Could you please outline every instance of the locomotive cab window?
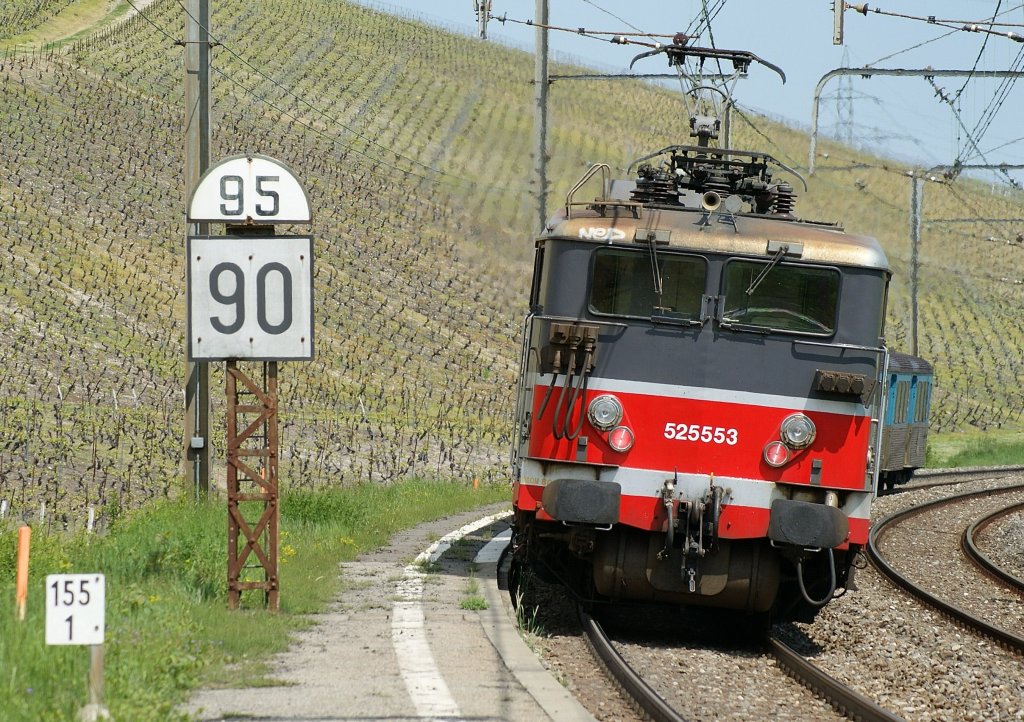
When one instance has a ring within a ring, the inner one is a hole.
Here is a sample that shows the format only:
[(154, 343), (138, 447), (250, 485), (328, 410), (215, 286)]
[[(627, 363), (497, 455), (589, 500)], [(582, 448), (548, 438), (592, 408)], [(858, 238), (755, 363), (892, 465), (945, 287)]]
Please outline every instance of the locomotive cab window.
[(707, 273), (707, 264), (705, 258), (674, 253), (605, 248), (596, 250), (593, 264), (589, 305), (592, 313), (647, 318), (654, 316), (699, 323)]
[(781, 264), (774, 265), (762, 261), (732, 260), (726, 266), (723, 280), (724, 308), (720, 325), (740, 330), (775, 331), (825, 336), (832, 335), (836, 329), (837, 304), (840, 275), (836, 269)]

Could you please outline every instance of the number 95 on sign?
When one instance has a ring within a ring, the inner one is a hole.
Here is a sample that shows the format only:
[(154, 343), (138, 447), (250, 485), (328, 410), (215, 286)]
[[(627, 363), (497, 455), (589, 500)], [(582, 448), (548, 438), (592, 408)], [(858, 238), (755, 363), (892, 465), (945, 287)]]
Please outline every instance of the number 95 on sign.
[(219, 236), (199, 236), (188, 238), (189, 331), (189, 359), (197, 360), (251, 359), (256, 360), (287, 360), (310, 359), (313, 353), (312, 268), (312, 239), (307, 236), (277, 236), (264, 238)]

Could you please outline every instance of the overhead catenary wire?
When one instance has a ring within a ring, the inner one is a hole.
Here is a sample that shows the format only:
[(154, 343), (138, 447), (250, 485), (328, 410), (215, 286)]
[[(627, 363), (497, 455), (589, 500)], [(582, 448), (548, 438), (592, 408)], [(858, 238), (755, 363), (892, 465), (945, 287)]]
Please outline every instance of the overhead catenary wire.
[(663, 43), (655, 42), (646, 42), (632, 39), (628, 36), (647, 38), (673, 39), (674, 34), (636, 32), (632, 31), (619, 31), (591, 30), (584, 27), (571, 27), (559, 26), (543, 23), (538, 23), (532, 20), (522, 20), (508, 17), (507, 13), (500, 16), (492, 14), (488, 18), (504, 24), (508, 23), (522, 25), (560, 32), (566, 32), (614, 44), (631, 45), (637, 45), (651, 48), (660, 47)]
[(893, 58), (910, 51), (918, 49), (924, 46), (951, 36), (959, 32), (959, 29), (955, 29), (948, 32), (892, 53), (865, 64), (865, 67), (871, 68), (882, 62)]
[(984, 218), (984, 213), (980, 210), (978, 206), (971, 202), (951, 183), (946, 185), (950, 193), (965, 207), (970, 211), (978, 216), (979, 220), (987, 225), (992, 233), (1000, 233), (999, 228), (989, 223), (988, 219)]
[(131, 0), (125, 0), (128, 4), (142, 19), (153, 27), (159, 32), (174, 43), (178, 45), (181, 41), (178, 38), (167, 31), (164, 28), (154, 21), (140, 8)]
[[(1017, 79), (1013, 76), (1004, 78), (1001, 82), (988, 106), (986, 106), (972, 133), (977, 150), (977, 142), (982, 138), (989, 128), (996, 115), (1001, 108)], [(1011, 65), (1011, 70), (1020, 71), (1024, 66), (1024, 48), (1021, 48)], [(977, 154), (982, 155), (979, 149)]]
[[(1006, 22), (987, 19), (975, 20), (940, 18), (933, 15), (927, 16), (921, 16), (884, 10), (880, 8), (870, 7), (869, 3), (855, 4), (846, 2), (844, 5), (845, 9), (853, 10), (863, 15), (872, 14), (923, 22), (936, 25), (950, 24), (973, 25), (991, 24), (1003, 27), (1024, 27), (1024, 23)], [(1024, 2), (1001, 13), (995, 15), (1008, 13), (1018, 9), (1024, 8)]]
[[(955, 94), (955, 98), (959, 98), (970, 82), (975, 72), (987, 46), (991, 35), (985, 34), (983, 41), (972, 67), (972, 75), (969, 75)], [(993, 22), (998, 15), (1002, 4), (1002, 0), (998, 0), (997, 5), (992, 17)]]
[[(865, 67), (871, 68), (882, 62), (946, 38), (963, 31), (963, 27), (955, 27), (950, 31), (887, 55), (865, 64)], [(962, 93), (973, 76), (973, 71), (977, 69), (978, 64), (987, 44), (988, 36), (984, 42), (972, 69), (972, 73), (957, 92), (957, 98)], [(993, 23), (998, 16), (1008, 14), (1019, 9), (1024, 8), (1024, 4), (1019, 4), (1011, 8), (1000, 11), (1002, 0), (999, 3), (989, 23)], [(846, 7), (852, 7), (848, 3)]]
[(618, 16), (606, 9), (591, 0), (582, 0), (582, 2), (590, 5), (601, 12), (626, 25), (638, 33), (644, 32), (631, 23)]
[[(527, 195), (531, 192), (526, 188), (512, 188), (495, 184), (482, 184), (476, 179), (467, 178), (438, 169), (381, 144), (317, 107), (253, 64), (223, 41), (210, 33), (208, 28), (204, 28), (213, 43), (226, 51), (255, 73), (310, 110), (360, 139), (394, 157), (406, 161), (414, 166), (439, 176), (449, 178), (462, 184), (467, 184), (486, 189)], [(240, 82), (233, 79), (222, 70), (213, 67), (211, 62), (211, 67), (219, 74), (244, 89), (250, 95), (304, 127), (319, 134), (339, 142), (340, 139), (322, 130), (313, 127), (294, 114), (279, 107)], [(350, 145), (344, 146), (369, 160), (423, 180), (436, 182), (437, 178), (419, 174), (362, 151)], [(192, 17), (187, 8), (180, 0), (175, 0), (188, 16)], [(152, 24), (151, 19), (145, 18)]]

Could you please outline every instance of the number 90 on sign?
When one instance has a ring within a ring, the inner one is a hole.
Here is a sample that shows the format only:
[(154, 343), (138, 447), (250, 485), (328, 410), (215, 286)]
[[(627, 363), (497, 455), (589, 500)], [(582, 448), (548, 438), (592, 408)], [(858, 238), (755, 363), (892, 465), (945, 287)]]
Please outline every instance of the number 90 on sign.
[(264, 238), (204, 237), (189, 237), (188, 251), (189, 317), (189, 358), (195, 360), (251, 359), (258, 360), (295, 360), (312, 358), (313, 347), (312, 286), (312, 245), (310, 237), (282, 236)]

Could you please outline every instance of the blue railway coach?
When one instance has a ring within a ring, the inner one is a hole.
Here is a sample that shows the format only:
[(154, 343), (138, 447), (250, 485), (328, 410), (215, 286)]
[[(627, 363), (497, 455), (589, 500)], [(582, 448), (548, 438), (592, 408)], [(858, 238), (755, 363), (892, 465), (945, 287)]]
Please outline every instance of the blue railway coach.
[(929, 415), (934, 377), (932, 365), (925, 360), (908, 354), (892, 352), (889, 357), (887, 373), (887, 396), (884, 420), (879, 479), (879, 492), (891, 489), (910, 480), (917, 469), (924, 465)]

